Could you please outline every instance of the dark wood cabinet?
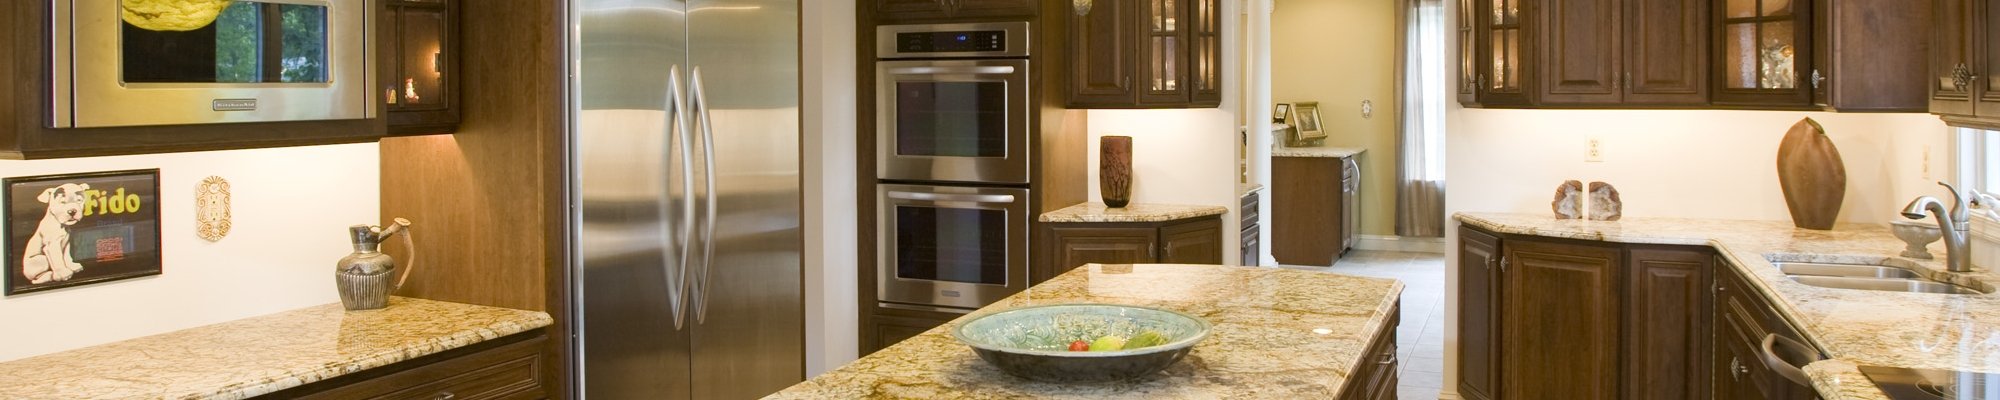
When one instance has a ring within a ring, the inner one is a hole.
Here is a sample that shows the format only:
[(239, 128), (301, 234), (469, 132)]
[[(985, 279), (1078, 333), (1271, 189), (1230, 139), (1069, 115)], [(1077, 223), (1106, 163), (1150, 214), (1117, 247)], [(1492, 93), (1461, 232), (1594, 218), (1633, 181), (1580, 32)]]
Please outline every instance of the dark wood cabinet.
[(1479, 62), (1484, 56), (1477, 51), (1482, 48), (1478, 39), (1486, 37), (1479, 32), (1482, 11), (1479, 0), (1455, 0), (1457, 10), (1455, 26), (1457, 60), (1456, 73), (1456, 94), (1459, 102), (1467, 107), (1476, 106), (1480, 103), (1479, 91), (1485, 76)]
[(1804, 343), (1810, 343), (1786, 320), (1770, 304), (1743, 276), (1718, 257), (1716, 263), (1716, 276), (1713, 283), (1714, 306), (1712, 323), (1717, 328), (1712, 342), (1714, 347), (1710, 373), (1715, 381), (1715, 399), (1806, 400), (1819, 398), (1812, 388), (1793, 383), (1778, 375), (1761, 361), (1761, 343), (1766, 334), (1773, 334)]
[(1458, 360), (1458, 393), (1467, 400), (1493, 400), (1499, 393), (1499, 333), (1496, 320), (1501, 302), (1499, 285), (1496, 278), (1501, 257), (1499, 237), (1482, 231), (1463, 226), (1459, 229), (1458, 260), (1458, 333), (1459, 347)]
[(1082, 265), (1092, 263), (1109, 264), (1159, 263), (1182, 264), (1222, 264), (1222, 235), (1219, 215), (1178, 220), (1157, 222), (1042, 223), (1036, 234), (1042, 237), (1034, 243), (1050, 246), (1037, 252), (1041, 257), (1030, 266), (1030, 284), (1045, 281)]
[(1711, 373), (1711, 276), (1717, 268), (1707, 247), (1629, 245), (1516, 235), (1500, 235), (1463, 225), (1458, 232), (1458, 324), (1459, 395), (1473, 400), (1555, 398), (1703, 399), (1709, 397)]
[(885, 348), (920, 334), (945, 323), (955, 317), (929, 318), (920, 318), (904, 316), (875, 316), (871, 322), (874, 327), (871, 339), (866, 345), (873, 351)]
[(937, 22), (948, 19), (960, 22), (977, 19), (1023, 19), (1035, 17), (1037, 9), (1035, 0), (867, 0), (875, 2), (875, 16), (877, 24), (884, 25), (908, 23)]
[(1504, 381), (1500, 388), (1502, 399), (1556, 398), (1589, 399), (1616, 398), (1619, 394), (1620, 280), (1624, 257), (1616, 247), (1539, 240), (1531, 238), (1510, 238), (1502, 250), (1499, 326)]
[(1620, 6), (1627, 1), (1580, 0), (1540, 0), (1544, 12), (1541, 45), (1545, 55), (1538, 59), (1540, 76), (1544, 79), (1537, 88), (1540, 102), (1544, 104), (1615, 104), (1620, 102), (1620, 86), (1624, 70), (1620, 39), (1622, 32)]
[(1623, 399), (1696, 399), (1707, 391), (1708, 303), (1707, 294), (1712, 257), (1705, 252), (1647, 246), (1629, 248), (1628, 253), (1624, 333), (1623, 338), (1626, 355), (1623, 362)]
[(1706, 43), (1707, 33), (1708, 4), (1701, 0), (1625, 0), (1623, 40), (1624, 73), (1622, 87), (1623, 101), (1631, 104), (1698, 105), (1707, 102), (1708, 55)]
[(1273, 204), (1271, 250), (1277, 262), (1286, 265), (1330, 266), (1356, 242), (1359, 215), (1357, 205), (1360, 173), (1356, 157), (1273, 157), (1271, 197)]
[(1062, 12), (1068, 35), (1066, 54), (1068, 58), (1065, 104), (1070, 108), (1211, 108), (1219, 105), (1221, 97), (1221, 12), (1218, 0), (1098, 0), (1084, 13)]
[(1922, 112), (1927, 109), (1927, 65), (1922, 61), (1930, 57), (1930, 32), (1936, 18), (1923, 2), (1844, 0), (1813, 0), (1813, 69), (1800, 71), (1814, 93), (1813, 105), (1817, 108), (1853, 112)]
[(496, 399), (540, 399), (548, 396), (542, 372), (547, 362), (542, 352), (548, 337), (539, 329), (381, 367), (349, 373), (328, 379), (260, 396), (264, 399), (435, 399), (475, 400)]
[(385, 38), (382, 45), (383, 94), (387, 107), (387, 131), (389, 135), (414, 135), (452, 133), (459, 123), (458, 60), (458, 14), (459, 0), (389, 0), (384, 3), (381, 28)]
[(1950, 125), (1984, 129), (2000, 129), (2000, 86), (1991, 78), (2000, 73), (2000, 35), (1993, 34), (2000, 31), (2000, 7), (1990, 7), (1986, 1), (1966, 0), (1933, 0), (1932, 7), (1935, 29), (1931, 36), (1931, 61), (1924, 81), (1929, 97), (1929, 111), (1940, 116)]
[(1373, 334), (1374, 340), (1363, 353), (1348, 380), (1337, 399), (1344, 400), (1395, 400), (1399, 379), (1398, 342), (1396, 332), (1400, 322), (1400, 301), (1388, 310), (1389, 320)]

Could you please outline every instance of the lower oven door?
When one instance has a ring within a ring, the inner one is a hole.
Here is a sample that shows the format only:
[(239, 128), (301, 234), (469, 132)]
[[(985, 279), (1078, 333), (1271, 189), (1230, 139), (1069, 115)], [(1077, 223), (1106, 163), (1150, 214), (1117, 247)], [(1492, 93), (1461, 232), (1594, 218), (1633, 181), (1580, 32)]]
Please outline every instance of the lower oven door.
[(976, 309), (1027, 288), (1028, 243), (1028, 189), (883, 184), (878, 186), (878, 298), (888, 306), (942, 307)]

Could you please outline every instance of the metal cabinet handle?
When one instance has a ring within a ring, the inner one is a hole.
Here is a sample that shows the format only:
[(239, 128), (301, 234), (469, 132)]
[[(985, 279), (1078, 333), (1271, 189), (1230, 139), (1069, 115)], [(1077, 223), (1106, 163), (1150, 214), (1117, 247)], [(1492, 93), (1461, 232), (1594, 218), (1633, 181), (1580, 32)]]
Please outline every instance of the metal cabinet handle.
[(450, 400), (455, 398), (456, 396), (454, 393), (446, 391), (447, 392), (441, 392), (434, 396), (434, 400)]
[(1392, 364), (1396, 362), (1396, 356), (1394, 352), (1388, 352), (1381, 355), (1381, 360), (1376, 363), (1379, 365), (1387, 365)]
[[(670, 150), (664, 153), (672, 154), (676, 148), (679, 152), (682, 193), (677, 203), (679, 210), (669, 210), (669, 204), (661, 204), (661, 215), (672, 215), (677, 212), (680, 216), (679, 221), (678, 243), (674, 243), (671, 248), (679, 254), (679, 260), (667, 259), (662, 260), (668, 295), (669, 308), (673, 319), (673, 326), (677, 331), (683, 328), (687, 307), (687, 275), (689, 268), (689, 244), (693, 231), (694, 207), (692, 203), (693, 182), (691, 153), (686, 122), (686, 105), (683, 97), (684, 91), (680, 80), (681, 72), (678, 65), (670, 66), (667, 93), (667, 106), (669, 114), (666, 145)], [(677, 236), (667, 232), (662, 232), (663, 236)], [(671, 187), (670, 181), (661, 188)], [(676, 147), (676, 136), (679, 140)], [(668, 197), (663, 193), (662, 198)]]
[[(1800, 368), (1800, 366), (1825, 359), (1804, 344), (1792, 339), (1772, 334), (1767, 334), (1762, 341), (1759, 349), (1759, 357), (1764, 365), (1773, 372), (1796, 384), (1804, 386), (1812, 386), (1811, 381)], [(1786, 358), (1802, 361), (1800, 365), (1795, 365)], [(1784, 351), (1784, 356), (1779, 355), (1779, 351)]]
[(1500, 271), (1504, 274), (1506, 272), (1508, 263), (1507, 257), (1504, 255), (1500, 257), (1498, 266)]
[(1742, 364), (1738, 358), (1732, 356), (1729, 366), (1729, 371), (1731, 375), (1732, 381), (1739, 381), (1742, 375), (1746, 374), (1749, 372), (1747, 367)]
[(691, 71), (691, 96), (694, 106), (696, 124), (700, 133), (701, 148), (703, 153), (705, 194), (704, 215), (698, 220), (702, 223), (700, 270), (698, 280), (695, 315), (697, 324), (704, 323), (708, 304), (707, 299), (709, 294), (714, 251), (717, 199), (714, 145), (714, 138), (709, 105), (706, 100), (701, 69), (697, 66)]
[(1967, 64), (1960, 63), (1954, 67), (1951, 73), (1952, 82), (1956, 91), (1961, 92), (1967, 92), (1976, 77), (1971, 71)]

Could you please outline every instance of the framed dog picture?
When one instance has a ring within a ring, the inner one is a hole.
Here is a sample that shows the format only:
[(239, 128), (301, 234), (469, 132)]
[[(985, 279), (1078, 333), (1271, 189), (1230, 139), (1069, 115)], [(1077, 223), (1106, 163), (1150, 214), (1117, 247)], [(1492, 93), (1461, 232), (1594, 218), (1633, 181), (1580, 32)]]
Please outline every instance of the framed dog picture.
[(5, 227), (6, 252), (5, 295), (11, 295), (161, 274), (159, 169), (5, 178), (0, 206), (7, 211)]

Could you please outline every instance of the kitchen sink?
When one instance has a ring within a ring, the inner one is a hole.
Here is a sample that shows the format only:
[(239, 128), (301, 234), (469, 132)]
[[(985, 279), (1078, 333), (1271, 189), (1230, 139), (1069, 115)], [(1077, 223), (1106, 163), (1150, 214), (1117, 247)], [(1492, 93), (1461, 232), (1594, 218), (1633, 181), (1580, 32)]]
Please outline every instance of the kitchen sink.
[(1811, 286), (1844, 289), (1922, 293), (1957, 294), (1984, 294), (1984, 292), (1960, 286), (1934, 281), (1915, 279), (1844, 277), (1834, 276), (1793, 275), (1789, 278), (1796, 282)]
[(1773, 262), (1783, 274), (1794, 276), (1811, 276), (1834, 277), (1914, 279), (1923, 279), (1920, 275), (1911, 270), (1889, 266), (1798, 262)]

